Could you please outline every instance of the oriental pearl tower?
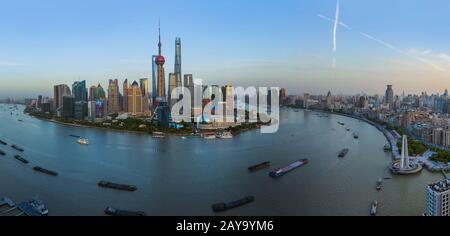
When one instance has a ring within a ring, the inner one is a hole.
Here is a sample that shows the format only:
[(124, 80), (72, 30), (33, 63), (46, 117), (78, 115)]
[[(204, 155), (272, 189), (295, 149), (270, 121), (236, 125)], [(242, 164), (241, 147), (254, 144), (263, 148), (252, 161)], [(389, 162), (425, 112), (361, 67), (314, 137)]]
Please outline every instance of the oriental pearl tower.
[(162, 45), (161, 41), (160, 24), (159, 25), (158, 30), (159, 34), (158, 51), (158, 55), (155, 59), (155, 63), (157, 64), (157, 90), (156, 92), (158, 97), (164, 101), (165, 101), (166, 94), (165, 83), (165, 74), (164, 69), (165, 59), (162, 55), (161, 50)]

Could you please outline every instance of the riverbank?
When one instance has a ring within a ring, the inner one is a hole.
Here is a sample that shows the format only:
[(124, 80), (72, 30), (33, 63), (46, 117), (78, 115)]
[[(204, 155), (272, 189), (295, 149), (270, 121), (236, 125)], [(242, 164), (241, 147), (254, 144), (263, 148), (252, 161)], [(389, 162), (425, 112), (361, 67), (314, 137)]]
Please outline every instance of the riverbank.
[[(82, 128), (93, 128), (108, 131), (145, 135), (152, 135), (155, 133), (162, 133), (166, 136), (185, 137), (185, 136), (194, 137), (202, 137), (202, 134), (207, 133), (218, 133), (226, 131), (231, 133), (234, 136), (240, 135), (242, 133), (255, 130), (260, 129), (263, 123), (252, 123), (244, 124), (226, 129), (214, 130), (202, 130), (196, 133), (192, 132), (188, 132), (188, 129), (181, 130), (171, 128), (171, 129), (160, 127), (154, 127), (153, 123), (147, 122), (140, 122), (136, 126), (145, 125), (144, 130), (131, 130), (124, 128), (114, 128), (113, 123), (105, 121), (104, 123), (108, 123), (108, 126), (100, 126), (101, 123), (90, 123), (93, 125), (86, 125), (86, 121), (82, 123), (68, 120), (66, 121), (58, 120), (50, 116), (37, 113), (30, 112), (25, 109), (24, 114), (37, 119), (54, 123), (67, 126)], [(126, 120), (121, 122), (128, 122)]]

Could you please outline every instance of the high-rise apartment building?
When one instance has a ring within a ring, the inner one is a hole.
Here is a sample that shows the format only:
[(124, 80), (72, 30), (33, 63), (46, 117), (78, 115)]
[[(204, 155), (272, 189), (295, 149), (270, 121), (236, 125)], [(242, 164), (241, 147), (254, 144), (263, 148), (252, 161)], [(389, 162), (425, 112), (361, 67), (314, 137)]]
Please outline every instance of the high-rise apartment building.
[(391, 106), (388, 108), (393, 109), (395, 104), (394, 103), (394, 95), (393, 86), (391, 85), (387, 85), (387, 89), (385, 93), (385, 104)]
[(450, 180), (444, 180), (431, 184), (427, 186), (427, 207), (426, 216), (450, 216)]
[(128, 79), (124, 79), (126, 80), (123, 83), (123, 103), (122, 107), (124, 112), (127, 112), (128, 110), (128, 89), (129, 85), (128, 83)]

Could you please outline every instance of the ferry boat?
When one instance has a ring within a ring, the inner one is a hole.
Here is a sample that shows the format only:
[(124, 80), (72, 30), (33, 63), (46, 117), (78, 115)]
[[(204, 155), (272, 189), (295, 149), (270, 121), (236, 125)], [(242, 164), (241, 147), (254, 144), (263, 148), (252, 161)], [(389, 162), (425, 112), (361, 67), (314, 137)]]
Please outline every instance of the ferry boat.
[(307, 159), (303, 159), (293, 163), (288, 166), (283, 168), (279, 168), (274, 170), (269, 173), (269, 176), (275, 178), (283, 176), (287, 173), (293, 170), (309, 163), (309, 160)]
[(0, 140), (0, 144), (5, 145), (7, 145), (7, 143), (2, 140)]
[(347, 147), (346, 149), (344, 149), (340, 152), (338, 156), (339, 158), (343, 158), (348, 154), (349, 150)]
[(84, 138), (79, 138), (77, 141), (78, 144), (85, 145), (89, 145), (89, 140)]
[(16, 150), (20, 152), (24, 152), (24, 149), (21, 148), (16, 145), (12, 145), (11, 147)]
[(133, 185), (128, 185), (113, 183), (106, 181), (101, 181), (97, 184), (101, 187), (105, 188), (109, 188), (118, 190), (129, 191), (136, 191), (137, 189), (137, 187)]
[(383, 182), (382, 178), (379, 178), (377, 182), (376, 190), (377, 189), (379, 192), (382, 188)]
[(257, 171), (262, 169), (267, 168), (270, 166), (270, 162), (266, 161), (268, 162), (264, 162), (253, 166), (248, 167), (248, 170), (252, 172)]
[(217, 134), (217, 138), (226, 139), (231, 139), (233, 138), (233, 134), (232, 136), (231, 132), (225, 132), (223, 133), (222, 133), (218, 135)]
[(256, 199), (252, 196), (248, 196), (246, 197), (235, 201), (224, 203), (219, 203), (212, 205), (212, 208), (214, 212), (220, 212), (224, 211), (248, 204), (254, 201)]
[(139, 211), (134, 211), (122, 210), (111, 207), (107, 207), (104, 212), (105, 212), (105, 214), (112, 216), (145, 216), (145, 212)]
[(371, 217), (372, 216), (376, 216), (377, 214), (378, 206), (378, 204), (379, 206), (378, 201), (374, 200), (376, 201), (373, 201), (370, 212)]
[(206, 140), (213, 140), (217, 138), (216, 135), (206, 135), (202, 137)]
[(152, 135), (153, 138), (164, 139), (165, 138), (165, 134), (162, 132), (153, 132), (153, 137)]
[(15, 155), (14, 158), (20, 161), (25, 164), (28, 164), (30, 162), (19, 155)]
[(33, 168), (33, 170), (49, 175), (54, 176), (58, 176), (58, 173), (54, 171), (48, 170), (44, 168), (37, 166)]

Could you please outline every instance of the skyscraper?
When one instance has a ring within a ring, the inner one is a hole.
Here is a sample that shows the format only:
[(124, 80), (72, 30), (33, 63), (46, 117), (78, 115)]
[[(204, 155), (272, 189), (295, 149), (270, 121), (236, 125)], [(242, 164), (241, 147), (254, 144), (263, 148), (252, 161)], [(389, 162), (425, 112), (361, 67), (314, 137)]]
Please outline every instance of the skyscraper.
[(131, 114), (133, 116), (139, 116), (143, 114), (143, 109), (142, 98), (141, 89), (139, 85), (135, 80), (130, 87), (129, 86), (127, 94), (128, 98), (128, 106), (127, 104), (128, 109), (127, 112)]
[(175, 40), (175, 61), (174, 72), (176, 76), (176, 87), (181, 87), (182, 85), (182, 66), (181, 47), (181, 38), (178, 38), (178, 36)]
[(148, 95), (149, 91), (149, 86), (148, 79), (146, 78), (141, 78), (140, 81), (140, 86), (142, 95)]
[(72, 93), (76, 102), (80, 101), (84, 101), (87, 102), (88, 100), (88, 95), (86, 87), (86, 81), (84, 80), (82, 81), (77, 81), (73, 83), (72, 88)]
[(70, 88), (66, 85), (64, 84), (60, 84), (62, 85), (58, 85), (54, 86), (54, 110), (56, 114), (58, 117), (61, 116), (61, 112), (63, 105), (63, 97), (66, 96), (70, 96), (71, 94)]
[(120, 111), (119, 96), (119, 87), (118, 80), (116, 79), (114, 80), (109, 80), (108, 93), (108, 101), (107, 99), (108, 113), (110, 114), (114, 113), (118, 113)]
[(158, 68), (157, 73), (157, 97), (163, 101), (167, 100), (166, 99), (165, 75), (164, 66), (165, 62), (165, 58), (162, 55), (162, 45), (161, 41), (160, 26), (158, 29), (159, 40), (158, 43), (158, 55), (155, 59), (155, 63), (156, 63)]
[(74, 118), (78, 120), (84, 120), (87, 115), (88, 117), (88, 105), (87, 103), (88, 99), (88, 95), (86, 87), (86, 81), (76, 81), (72, 86), (72, 95), (73, 93), (75, 107), (74, 108)]
[(128, 86), (129, 88), (128, 83), (128, 79), (124, 79), (126, 80), (123, 83), (123, 106), (122, 104), (123, 110), (124, 112), (128, 112)]
[(177, 86), (177, 81), (178, 77), (176, 73), (170, 73), (169, 76), (168, 96), (169, 105), (172, 106), (177, 102), (178, 98), (172, 98), (172, 92)]
[(391, 109), (395, 108), (394, 107), (394, 95), (393, 86), (391, 85), (387, 85), (387, 89), (385, 95), (385, 104), (390, 106), (388, 107)]

